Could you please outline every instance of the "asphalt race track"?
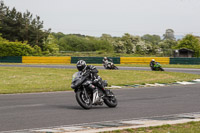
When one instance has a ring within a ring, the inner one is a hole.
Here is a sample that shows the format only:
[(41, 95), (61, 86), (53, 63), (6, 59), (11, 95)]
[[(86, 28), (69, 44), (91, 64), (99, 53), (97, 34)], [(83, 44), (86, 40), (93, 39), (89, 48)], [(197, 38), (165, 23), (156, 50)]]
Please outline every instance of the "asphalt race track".
[[(161, 87), (132, 88), (113, 90), (116, 95), (118, 100), (118, 104), (117, 108), (109, 108), (105, 106), (101, 106), (95, 107), (90, 110), (85, 110), (80, 107), (76, 101), (74, 96), (74, 92), (64, 92), (46, 93), (18, 94), (0, 95), (0, 131), (6, 131), (26, 129), (39, 128), (67, 125), (105, 121), (126, 119), (135, 118), (155, 116), (175, 114), (184, 113), (199, 112), (200, 108), (200, 84), (195, 84), (193, 85), (177, 85)], [(200, 74), (200, 70), (196, 69), (184, 69), (166, 68), (165, 71), (171, 71), (186, 72), (191, 73)], [(140, 68), (120, 67), (120, 69), (133, 70), (151, 70), (148, 68)], [(52, 66), (46, 65), (46, 67), (69, 68), (76, 68), (72, 66), (57, 66), (59, 65)], [(30, 67), (36, 65), (27, 65)], [(19, 65), (23, 68), (25, 66)]]
[[(1, 63), (0, 67), (36, 67), (41, 68), (39, 67), (46, 68), (55, 68), (70, 69), (74, 69), (76, 68), (74, 63), (74, 65), (2, 65)], [(192, 73), (193, 74), (200, 74), (200, 69), (192, 69), (188, 68), (190, 69), (184, 68), (165, 68), (164, 67), (165, 71), (176, 72)], [(150, 71), (152, 70), (148, 67), (118, 67), (120, 71), (121, 70), (143, 70)], [(99, 69), (104, 69), (104, 67), (102, 66), (95, 66)]]

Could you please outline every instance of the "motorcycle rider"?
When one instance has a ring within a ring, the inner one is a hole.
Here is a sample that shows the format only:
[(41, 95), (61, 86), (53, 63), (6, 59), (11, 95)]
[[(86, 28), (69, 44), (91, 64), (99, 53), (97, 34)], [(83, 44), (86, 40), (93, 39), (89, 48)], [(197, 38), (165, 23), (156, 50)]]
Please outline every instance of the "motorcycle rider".
[(150, 63), (151, 70), (155, 70), (154, 64), (155, 65), (156, 64), (155, 59), (152, 59)]
[[(102, 89), (103, 93), (107, 96), (109, 96), (109, 91), (103, 87), (107, 85), (107, 83), (103, 82), (102, 78), (97, 74), (98, 72), (98, 71), (95, 66), (90, 65), (86, 65), (86, 62), (83, 60), (79, 60), (77, 63), (76, 68), (77, 66), (78, 71), (80, 71), (84, 74), (86, 74), (91, 75), (88, 77), (92, 80), (92, 84), (96, 85), (98, 88)], [(95, 92), (96, 86), (94, 89), (93, 87), (93, 92)]]
[(103, 62), (104, 69), (105, 67), (106, 69), (109, 61), (112, 62), (113, 62), (112, 59), (110, 59), (106, 57), (104, 57)]

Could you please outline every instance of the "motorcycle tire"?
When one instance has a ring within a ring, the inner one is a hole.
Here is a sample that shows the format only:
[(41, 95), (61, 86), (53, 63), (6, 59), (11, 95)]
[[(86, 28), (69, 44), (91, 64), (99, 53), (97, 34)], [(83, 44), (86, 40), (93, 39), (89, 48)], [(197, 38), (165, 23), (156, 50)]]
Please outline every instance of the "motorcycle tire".
[(117, 70), (118, 70), (118, 67), (114, 66), (114, 69)]
[(164, 69), (162, 68), (160, 68), (160, 71), (164, 71)]
[(79, 90), (76, 92), (76, 99), (78, 103), (81, 107), (85, 109), (88, 109), (92, 108), (92, 102), (90, 98), (87, 99), (86, 96), (85, 97), (83, 91)]
[[(116, 107), (118, 103), (116, 97), (114, 96), (107, 96), (104, 100), (104, 102), (107, 106), (111, 108), (115, 108)], [(111, 94), (114, 95), (113, 92), (110, 91)]]

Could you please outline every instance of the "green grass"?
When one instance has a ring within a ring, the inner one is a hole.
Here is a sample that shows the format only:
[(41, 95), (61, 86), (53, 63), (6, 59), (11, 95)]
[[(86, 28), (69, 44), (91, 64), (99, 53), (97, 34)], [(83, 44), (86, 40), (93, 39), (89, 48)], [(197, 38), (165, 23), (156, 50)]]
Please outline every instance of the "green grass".
[(200, 122), (190, 122), (188, 123), (172, 125), (167, 125), (152, 127), (143, 128), (131, 129), (120, 130), (104, 132), (105, 133), (200, 133)]
[[(72, 75), (78, 70), (74, 69), (67, 69), (45, 68), (38, 68), (16, 67), (0, 67), (0, 94), (17, 93), (43, 92), (60, 91), (73, 90), (70, 88)], [(188, 74), (183, 73), (163, 72), (142, 71), (120, 70), (99, 70), (99, 74), (103, 79), (108, 81), (109, 85), (131, 85), (135, 84), (154, 83), (168, 83), (178, 81), (186, 81), (194, 79), (200, 78), (200, 75)]]

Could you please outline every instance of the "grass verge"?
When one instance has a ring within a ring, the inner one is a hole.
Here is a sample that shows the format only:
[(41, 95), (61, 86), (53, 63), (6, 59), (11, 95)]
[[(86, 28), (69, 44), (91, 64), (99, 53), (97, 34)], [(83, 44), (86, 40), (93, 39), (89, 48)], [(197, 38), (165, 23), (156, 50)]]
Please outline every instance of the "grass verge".
[(104, 132), (105, 133), (200, 133), (200, 122), (188, 122), (190, 123), (179, 124), (171, 125), (167, 125), (152, 127), (142, 128), (132, 129), (120, 130)]
[[(36, 68), (16, 67), (0, 67), (0, 94), (19, 93), (42, 92), (60, 91), (73, 90), (70, 88), (72, 76), (77, 70), (75, 69), (68, 69), (46, 68)], [(99, 70), (99, 74), (103, 79), (108, 81), (109, 85), (122, 85), (120, 86), (127, 85), (139, 84), (150, 83), (169, 83), (177, 81), (186, 81), (194, 79), (200, 78), (200, 75), (188, 74), (184, 73), (164, 72), (143, 71), (121, 70), (120, 71), (116, 70)]]

